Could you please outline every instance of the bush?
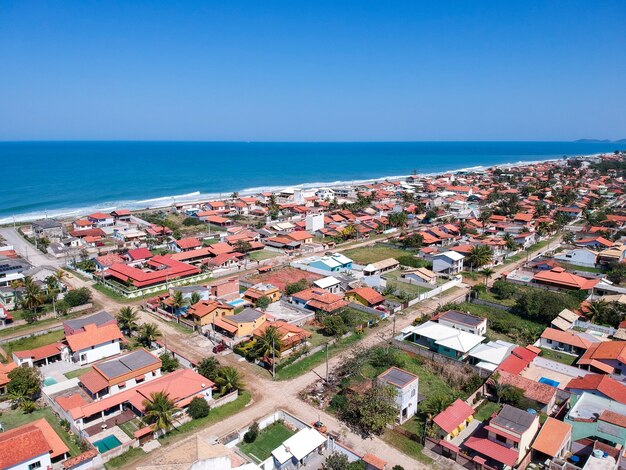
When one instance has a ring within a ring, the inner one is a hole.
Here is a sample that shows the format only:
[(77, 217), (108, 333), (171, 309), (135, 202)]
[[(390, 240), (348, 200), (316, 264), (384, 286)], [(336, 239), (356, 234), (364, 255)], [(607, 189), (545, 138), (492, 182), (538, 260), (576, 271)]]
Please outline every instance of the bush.
[(180, 365), (178, 360), (170, 355), (169, 353), (165, 352), (158, 357), (162, 362), (162, 367), (163, 372), (171, 372), (179, 368)]
[(404, 255), (396, 257), (396, 259), (401, 265), (413, 268), (428, 268), (433, 266), (426, 261), (421, 259), (416, 258), (411, 255)]
[(507, 299), (513, 297), (516, 293), (518, 289), (514, 284), (502, 280), (498, 280), (494, 282), (491, 290), (496, 297), (501, 300)]
[(338, 337), (343, 335), (348, 332), (348, 327), (340, 316), (336, 315), (329, 315), (324, 318), (324, 322), (323, 331), (325, 335)]
[(259, 430), (259, 426), (257, 422), (253, 422), (248, 431), (245, 433), (243, 438), (245, 443), (251, 443), (255, 441), (258, 436)]
[(515, 307), (516, 311), (521, 315), (531, 320), (546, 324), (551, 322), (563, 309), (576, 310), (579, 304), (573, 297), (567, 294), (536, 289), (528, 289), (521, 294), (517, 300)]
[(296, 282), (287, 284), (285, 287), (285, 295), (289, 296), (293, 294), (304, 290), (307, 289), (308, 285), (306, 279), (302, 279)]
[(66, 293), (63, 300), (70, 308), (86, 304), (90, 302), (92, 297), (91, 293), (87, 287), (82, 287), (82, 288), (71, 290)]
[(206, 400), (202, 398), (198, 397), (194, 397), (191, 402), (189, 406), (187, 411), (190, 416), (194, 419), (202, 418), (208, 416), (210, 411), (210, 407)]
[(203, 223), (200, 219), (193, 217), (187, 217), (183, 220), (182, 225), (187, 226), (193, 226), (202, 225)]

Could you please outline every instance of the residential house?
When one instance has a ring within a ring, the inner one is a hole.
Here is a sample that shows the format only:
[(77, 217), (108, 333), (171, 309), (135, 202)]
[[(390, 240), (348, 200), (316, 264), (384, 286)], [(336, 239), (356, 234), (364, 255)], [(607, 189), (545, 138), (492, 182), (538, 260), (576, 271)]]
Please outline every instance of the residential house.
[(189, 237), (178, 240), (173, 240), (168, 243), (168, 248), (172, 251), (179, 253), (202, 248), (202, 244), (197, 238)]
[(51, 344), (41, 346), (33, 349), (28, 350), (12, 351), (12, 360), (19, 366), (40, 367), (59, 361), (69, 359), (69, 352), (67, 346), (60, 342), (56, 342)]
[(626, 405), (626, 385), (622, 382), (616, 380), (610, 376), (605, 374), (588, 374), (583, 377), (572, 378), (564, 389), (575, 395), (582, 395), (582, 393), (589, 393), (593, 395), (603, 397)]
[(216, 298), (228, 301), (239, 299), (239, 286), (240, 286), (238, 277), (234, 277), (214, 282), (208, 286), (210, 291), (210, 294)]
[(278, 469), (297, 468), (314, 466), (308, 462), (319, 455), (321, 450), (327, 443), (327, 438), (313, 428), (305, 427), (287, 439), (282, 444), (272, 451), (273, 462), (274, 468)]
[(438, 323), (429, 320), (421, 325), (409, 326), (401, 331), (405, 335), (404, 339), (446, 356), (460, 361), (466, 358), (469, 352), (485, 340), (484, 336), (477, 335), (463, 331)]
[(11, 361), (7, 363), (0, 363), (0, 396), (7, 393), (7, 387), (10, 381), (10, 379), (8, 376), (9, 373), (18, 366), (15, 362)]
[(601, 281), (598, 278), (594, 279), (587, 278), (567, 272), (561, 267), (557, 267), (550, 270), (541, 271), (533, 275), (533, 282), (539, 284), (551, 287), (554, 287), (565, 290), (591, 290)]
[(64, 237), (65, 232), (63, 224), (59, 221), (55, 219), (46, 219), (48, 218), (35, 221), (31, 224), (33, 233), (36, 239), (41, 239), (45, 238), (51, 241), (57, 241)]
[(447, 310), (449, 311), (442, 312), (433, 317), (433, 321), (436, 321), (441, 324), (477, 335), (485, 335), (487, 330), (487, 319), (485, 318), (475, 316), (470, 314), (455, 310)]
[(187, 309), (186, 316), (192, 319), (195, 325), (203, 331), (210, 325), (213, 323), (216, 318), (220, 318), (229, 315), (234, 315), (234, 307), (226, 303), (216, 300), (202, 300), (192, 305)]
[(101, 212), (96, 212), (87, 216), (88, 220), (94, 224), (98, 227), (108, 227), (114, 225), (114, 217), (109, 214), (105, 214)]
[(392, 386), (396, 389), (396, 403), (398, 407), (398, 421), (401, 425), (416, 414), (418, 402), (419, 376), (397, 367), (391, 367), (377, 377), (378, 382), (384, 384)]
[(543, 413), (550, 414), (555, 406), (558, 389), (554, 386), (542, 382), (531, 380), (521, 375), (513, 374), (503, 370), (498, 371), (498, 383), (515, 387), (522, 390), (527, 401), (531, 404), (534, 409)]
[(301, 231), (294, 231), (287, 234), (285, 236), (293, 241), (298, 242), (304, 244), (309, 244), (313, 242), (313, 235), (305, 231), (299, 230)]
[(30, 265), (25, 261), (18, 259), (13, 259), (2, 256), (0, 256), (0, 286), (10, 286), (13, 281), (18, 281), (24, 278), (23, 272), (29, 269)]
[(572, 439), (572, 426), (569, 424), (549, 416), (542, 426), (535, 440), (531, 446), (533, 453), (534, 460), (541, 461), (548, 459), (564, 459), (570, 450)]
[(463, 269), (463, 261), (465, 257), (459, 253), (452, 251), (445, 251), (447, 252), (440, 253), (433, 256), (433, 271), (436, 273), (442, 273), (452, 275), (459, 274)]
[(432, 285), (436, 285), (437, 279), (437, 275), (432, 271), (426, 268), (415, 268), (413, 269), (409, 269), (402, 271), (401, 277), (408, 280), (417, 283), (423, 283)]
[(480, 344), (468, 352), (468, 363), (469, 363), (485, 370), (494, 371), (508, 358), (516, 347), (516, 345), (502, 340), (498, 340)]
[(616, 263), (620, 263), (626, 259), (626, 244), (617, 244), (617, 245), (599, 252), (597, 256), (597, 263), (602, 266), (607, 266)]
[(275, 286), (271, 284), (265, 283), (259, 283), (247, 289), (243, 294), (243, 298), (255, 304), (259, 299), (263, 297), (267, 297), (271, 302), (275, 302), (279, 300), (281, 296), (280, 290)]
[(476, 433), (464, 442), (464, 446), (483, 458), (476, 463), (485, 463), (490, 466), (498, 469), (513, 468), (522, 461), (530, 450), (531, 444), (539, 429), (539, 415), (529, 413), (506, 404), (498, 414), (490, 420), (480, 433)]
[(130, 222), (131, 218), (131, 214), (130, 210), (126, 209), (118, 209), (111, 212), (110, 215), (113, 216), (115, 224), (116, 223), (121, 221), (124, 222)]
[(592, 344), (601, 342), (601, 340), (589, 334), (572, 331), (563, 331), (549, 327), (545, 329), (540, 338), (540, 343), (541, 347), (563, 352), (577, 356), (582, 355)]
[(344, 301), (342, 296), (328, 292), (328, 291), (314, 287), (292, 294), (291, 298), (293, 303), (315, 311), (320, 310), (327, 313), (332, 313), (348, 305), (348, 302)]
[(470, 423), (474, 420), (474, 409), (461, 399), (457, 398), (453, 403), (440, 413), (434, 417), (433, 422), (436, 427), (436, 431), (439, 438), (449, 442), (460, 433)]
[(321, 257), (312, 257), (302, 261), (303, 264), (306, 264), (310, 267), (326, 271), (334, 272), (338, 272), (352, 269), (353, 260), (340, 253), (335, 253), (330, 255)]
[(328, 276), (323, 278), (313, 281), (314, 286), (327, 291), (334, 294), (339, 294), (341, 291), (341, 281), (333, 276)]
[(555, 260), (564, 262), (575, 266), (588, 267), (595, 267), (597, 260), (597, 252), (595, 252), (586, 248), (578, 248), (553, 255)]
[(75, 333), (71, 335), (66, 336), (66, 341), (69, 347), (71, 354), (71, 361), (83, 364), (89, 364), (104, 358), (116, 355), (121, 352), (121, 346), (120, 341), (124, 338), (117, 325), (112, 325), (98, 326), (94, 324), (88, 324), (84, 326), (84, 331)]
[(53, 464), (57, 464), (69, 456), (69, 449), (44, 417), (15, 428), (0, 433), (0, 468), (8, 470), (20, 470), (51, 469)]
[(251, 335), (258, 328), (266, 322), (267, 318), (265, 312), (250, 308), (245, 308), (242, 312), (234, 315), (220, 317), (216, 317), (213, 322), (214, 330), (229, 338), (238, 339)]
[(573, 312), (568, 309), (563, 309), (556, 318), (553, 319), (550, 326), (557, 329), (564, 331), (570, 330), (574, 325), (576, 321), (580, 318), (579, 315)]
[(311, 332), (282, 320), (276, 321), (266, 321), (259, 327), (253, 331), (253, 336), (258, 338), (262, 336), (269, 327), (275, 328), (280, 339), (280, 346), (279, 350), (281, 355), (302, 343), (306, 343), (308, 339), (312, 336)]
[(574, 394), (571, 398), (571, 408), (563, 420), (572, 426), (572, 440), (576, 441), (586, 438), (598, 439), (610, 444), (622, 446), (626, 445), (626, 405), (603, 397), (584, 392), (579, 396)]
[(593, 236), (591, 237), (583, 238), (575, 241), (574, 244), (579, 247), (584, 247), (598, 249), (610, 249), (614, 244), (613, 242), (601, 236)]
[(366, 265), (363, 269), (363, 274), (366, 276), (377, 276), (385, 273), (391, 271), (396, 270), (400, 268), (400, 263), (396, 259), (392, 258), (388, 258), (377, 262)]
[(91, 398), (97, 399), (112, 395), (133, 387), (138, 384), (152, 380), (161, 376), (161, 360), (143, 348), (140, 348), (116, 358), (94, 364), (92, 369), (79, 377), (80, 385)]
[(383, 304), (385, 298), (375, 290), (369, 287), (359, 287), (346, 292), (345, 297), (346, 300), (370, 307), (375, 307)]
[(577, 362), (578, 367), (594, 372), (614, 375), (619, 380), (626, 378), (626, 341), (606, 341), (592, 344)]
[(132, 249), (127, 252), (124, 256), (129, 265), (136, 266), (145, 263), (154, 256), (147, 248), (135, 248), (137, 249)]
[(92, 315), (64, 321), (63, 323), (64, 331), (66, 336), (85, 331), (85, 325), (94, 324), (99, 327), (110, 325), (117, 325), (116, 317), (105, 311), (101, 311)]
[(147, 261), (147, 269), (141, 269), (123, 264), (114, 264), (107, 269), (104, 274), (105, 277), (111, 278), (124, 285), (130, 283), (136, 288), (148, 287), (174, 280), (200, 274), (200, 269), (191, 265), (171, 258), (166, 256), (155, 256)]

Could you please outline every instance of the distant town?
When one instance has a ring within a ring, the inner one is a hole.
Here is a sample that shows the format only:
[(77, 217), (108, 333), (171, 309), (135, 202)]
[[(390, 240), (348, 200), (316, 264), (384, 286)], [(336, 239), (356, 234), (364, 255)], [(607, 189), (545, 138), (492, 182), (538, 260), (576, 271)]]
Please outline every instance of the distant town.
[(495, 469), (616, 470), (626, 465), (626, 151), (515, 165), (331, 187), (293, 188), (242, 196), (235, 192), (222, 199), (179, 203), (156, 209), (97, 212), (70, 220), (47, 218), (0, 227), (0, 469), (156, 469), (261, 470), (305, 468), (331, 470), (391, 470), (437, 468)]

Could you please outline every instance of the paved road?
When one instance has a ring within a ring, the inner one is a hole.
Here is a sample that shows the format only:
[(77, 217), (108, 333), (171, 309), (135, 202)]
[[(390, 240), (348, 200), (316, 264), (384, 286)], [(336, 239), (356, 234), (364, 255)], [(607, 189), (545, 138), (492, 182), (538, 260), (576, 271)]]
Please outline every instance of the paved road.
[(12, 227), (0, 228), (0, 234), (6, 241), (8, 245), (13, 245), (15, 251), (19, 254), (35, 267), (45, 265), (59, 267), (63, 265), (64, 261), (63, 259), (58, 259), (51, 255), (43, 253), (28, 242)]

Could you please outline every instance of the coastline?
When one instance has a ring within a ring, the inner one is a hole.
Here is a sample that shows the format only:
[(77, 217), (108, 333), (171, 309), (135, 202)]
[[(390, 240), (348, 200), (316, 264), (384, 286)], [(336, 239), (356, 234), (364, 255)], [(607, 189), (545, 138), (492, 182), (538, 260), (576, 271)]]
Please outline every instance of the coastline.
[[(248, 196), (264, 192), (278, 192), (287, 188), (300, 189), (348, 187), (391, 180), (402, 180), (408, 178), (411, 174), (383, 176), (365, 179), (325, 182), (306, 182), (295, 185), (286, 185), (262, 186), (240, 189), (233, 189), (229, 192), (213, 193), (203, 193), (196, 191), (184, 194), (145, 199), (88, 205), (76, 208), (57, 209), (48, 211), (38, 211), (0, 218), (0, 225), (9, 225), (14, 223), (24, 223), (43, 218), (57, 218), (63, 220), (77, 218), (96, 211), (109, 212), (118, 209), (128, 209), (134, 212), (167, 208), (175, 204), (184, 203), (204, 202), (229, 197), (232, 192), (236, 192), (241, 196)], [(447, 173), (457, 174), (465, 172), (478, 171), (483, 171), (494, 168), (522, 168), (542, 163), (557, 162), (563, 158), (550, 158), (527, 161), (509, 162), (500, 164), (484, 165), (424, 173), (416, 173), (421, 177), (431, 177)], [(586, 159), (597, 157), (603, 153), (590, 154), (572, 157)]]

